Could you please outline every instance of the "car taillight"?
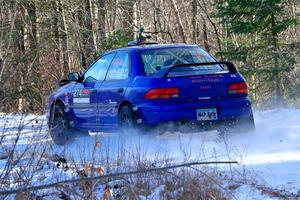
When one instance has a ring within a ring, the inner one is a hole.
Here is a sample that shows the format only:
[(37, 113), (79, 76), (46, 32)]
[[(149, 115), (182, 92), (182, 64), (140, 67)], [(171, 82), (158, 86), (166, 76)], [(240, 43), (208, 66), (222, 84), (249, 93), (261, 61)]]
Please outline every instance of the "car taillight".
[(179, 96), (179, 89), (177, 88), (159, 88), (155, 89), (152, 89), (147, 92), (145, 96), (145, 99), (150, 99), (148, 100), (157, 99), (163, 99), (174, 98), (178, 98)]
[(229, 94), (248, 94), (248, 87), (247, 83), (243, 82), (239, 83), (234, 83), (230, 85), (229, 89), (228, 93), (229, 91)]

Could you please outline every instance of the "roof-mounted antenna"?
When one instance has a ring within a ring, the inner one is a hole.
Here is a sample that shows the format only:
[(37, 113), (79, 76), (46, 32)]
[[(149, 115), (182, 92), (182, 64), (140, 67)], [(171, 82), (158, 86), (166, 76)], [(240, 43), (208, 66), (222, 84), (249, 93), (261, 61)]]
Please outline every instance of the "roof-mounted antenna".
[(144, 31), (144, 29), (145, 28), (141, 27), (138, 33), (136, 40), (139, 42), (145, 42), (146, 41), (146, 37), (143, 35)]
[(136, 40), (135, 40), (128, 42), (128, 46), (146, 45), (153, 44), (158, 44), (157, 42), (153, 41), (148, 41), (146, 40), (151, 39), (151, 36), (150, 35), (146, 35), (142, 34), (144, 33), (144, 29), (145, 28), (141, 27), (137, 35)]

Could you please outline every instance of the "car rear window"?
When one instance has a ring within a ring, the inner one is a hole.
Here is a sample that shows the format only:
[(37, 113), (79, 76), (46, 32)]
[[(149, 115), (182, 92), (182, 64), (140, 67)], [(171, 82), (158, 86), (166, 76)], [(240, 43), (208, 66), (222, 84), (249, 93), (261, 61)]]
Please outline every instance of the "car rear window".
[[(176, 65), (185, 64), (201, 63), (210, 62), (216, 62), (211, 56), (199, 47), (181, 47), (175, 48), (174, 47), (170, 48), (150, 49), (140, 51), (141, 56), (144, 66), (144, 71), (147, 76), (155, 75), (160, 69)], [(209, 65), (205, 66), (201, 66), (177, 67), (170, 72), (170, 76), (195, 75), (202, 74), (215, 73), (219, 72), (224, 71), (223, 67), (219, 65)]]

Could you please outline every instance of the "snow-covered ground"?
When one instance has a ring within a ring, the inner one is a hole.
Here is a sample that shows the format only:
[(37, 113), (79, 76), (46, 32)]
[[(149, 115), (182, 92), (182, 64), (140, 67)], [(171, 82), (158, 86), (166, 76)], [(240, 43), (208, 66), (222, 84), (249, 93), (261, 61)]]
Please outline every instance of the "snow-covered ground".
[[(279, 199), (287, 198), (290, 194), (291, 199), (300, 199), (300, 109), (278, 109), (266, 111), (255, 111), (256, 132), (238, 133), (221, 136), (215, 131), (185, 134), (181, 133), (165, 133), (158, 136), (145, 133), (92, 133), (88, 136), (78, 137), (64, 146), (54, 145), (48, 135), (45, 116), (4, 114), (0, 114), (0, 175), (8, 165), (6, 156), (16, 142), (15, 153), (21, 155), (25, 150), (27, 156), (34, 151), (43, 152), (43, 157), (50, 157), (54, 155), (61, 155), (71, 159), (76, 163), (92, 163), (95, 159), (95, 151), (99, 151), (96, 156), (104, 156), (112, 160), (123, 159), (131, 159), (134, 152), (138, 152), (142, 159), (152, 160), (158, 167), (160, 159), (166, 158), (171, 159), (170, 163), (180, 163), (190, 161), (236, 160), (240, 164), (228, 166), (215, 166), (220, 170), (231, 175), (235, 181), (240, 180), (240, 184), (232, 191), (236, 199)], [(54, 164), (48, 163), (47, 167), (43, 169), (44, 178), (34, 185), (51, 182), (51, 179), (60, 180), (73, 177), (69, 172), (61, 168), (53, 173)], [(23, 162), (28, 165), (37, 162), (29, 158)], [(151, 196), (157, 196), (158, 187)], [(95, 148), (96, 140), (100, 144)]]

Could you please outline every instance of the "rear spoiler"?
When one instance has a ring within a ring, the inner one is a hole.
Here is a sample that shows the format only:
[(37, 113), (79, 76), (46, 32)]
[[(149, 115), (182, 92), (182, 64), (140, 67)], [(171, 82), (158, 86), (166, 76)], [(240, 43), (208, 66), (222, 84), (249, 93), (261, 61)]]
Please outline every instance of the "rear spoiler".
[(237, 68), (235, 67), (233, 63), (229, 62), (208, 62), (204, 63), (198, 63), (186, 64), (182, 64), (176, 65), (166, 68), (165, 68), (164, 72), (161, 73), (165, 74), (163, 76), (164, 78), (167, 77), (167, 76), (174, 68), (179, 67), (183, 67), (196, 66), (200, 66), (215, 65), (219, 64), (220, 65), (226, 65), (230, 74), (233, 74), (238, 72)]

